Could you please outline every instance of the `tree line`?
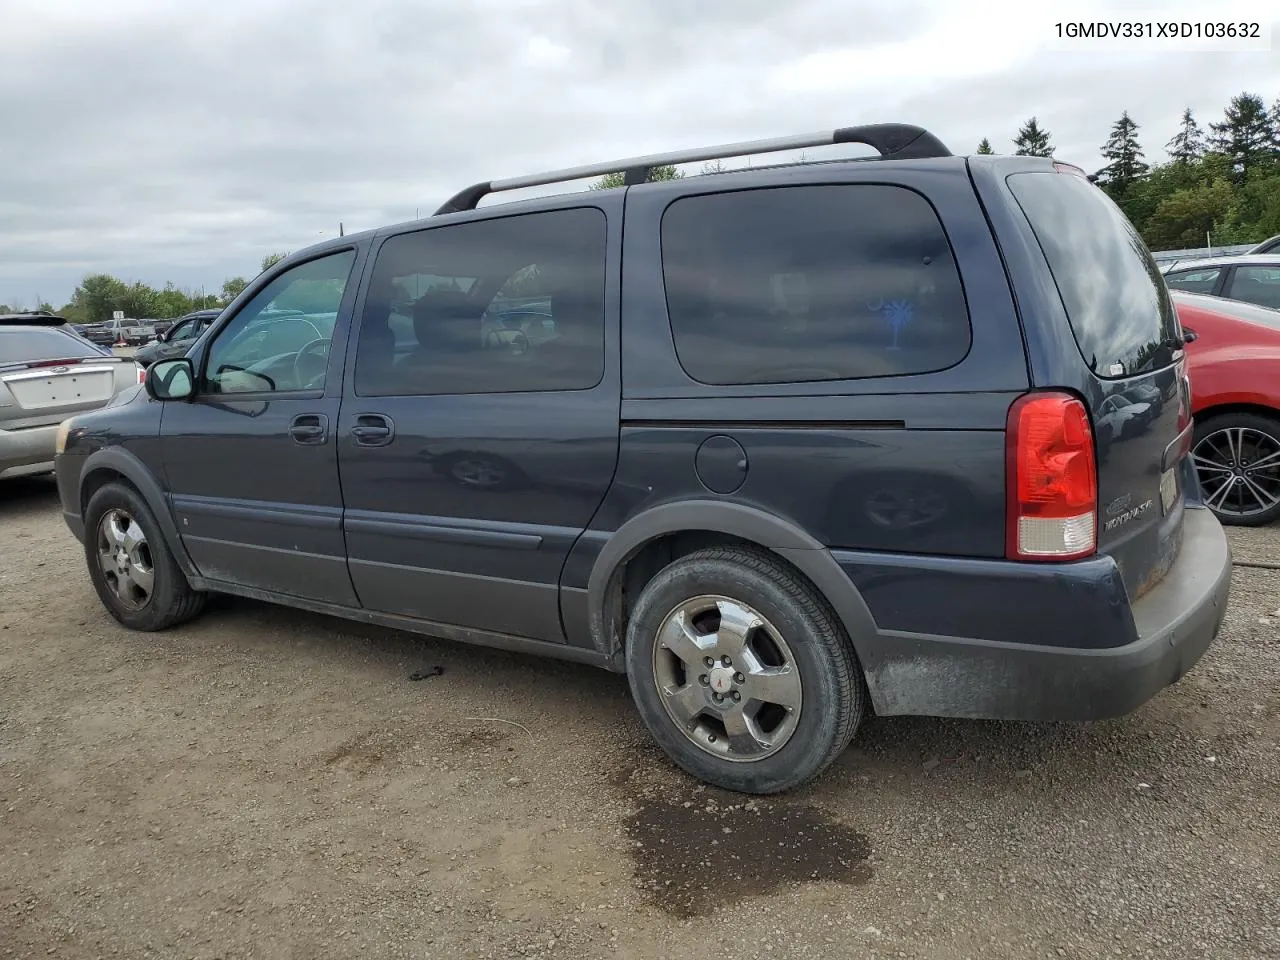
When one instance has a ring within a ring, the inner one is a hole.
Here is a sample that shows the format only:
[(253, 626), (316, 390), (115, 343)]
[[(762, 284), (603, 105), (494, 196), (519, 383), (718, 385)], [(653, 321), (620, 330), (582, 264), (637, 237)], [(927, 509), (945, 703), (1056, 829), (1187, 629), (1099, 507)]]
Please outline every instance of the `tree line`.
[[(249, 283), (248, 279), (237, 276), (224, 281), (219, 291), (212, 293), (180, 288), (171, 282), (158, 289), (141, 282), (127, 282), (109, 274), (99, 273), (85, 276), (75, 289), (70, 300), (59, 309), (49, 302), (38, 303), (34, 309), (55, 313), (74, 323), (98, 323), (110, 319), (116, 310), (122, 311), (126, 317), (137, 319), (173, 319), (195, 310), (223, 307), (241, 293)], [(262, 260), (261, 271), (265, 271), (288, 254), (272, 253)], [(20, 309), (0, 303), (0, 314)]]
[[(1219, 121), (1211, 121), (1206, 132), (1188, 108), (1183, 111), (1176, 135), (1164, 145), (1168, 159), (1149, 164), (1139, 136), (1141, 126), (1126, 110), (1112, 126), (1101, 152), (1107, 164), (1096, 174), (1099, 185), (1120, 206), (1152, 250), (1253, 243), (1280, 234), (1280, 97), (1268, 108), (1262, 96), (1247, 91), (1232, 98)], [(80, 323), (101, 322), (120, 309), (127, 317), (169, 319), (197, 309), (225, 306), (250, 282), (244, 277), (228, 278), (217, 293), (203, 293), (166, 284), (160, 290), (140, 282), (128, 283), (107, 273), (85, 276), (67, 304), (59, 309), (46, 302), (36, 306)], [(1014, 155), (1051, 157), (1054, 152), (1051, 133), (1033, 116), (1021, 126), (1012, 141)], [(686, 175), (674, 165), (652, 168), (650, 180), (678, 179)], [(594, 190), (623, 185), (623, 173), (605, 175), (591, 185)], [(726, 170), (718, 159), (703, 165), (702, 174), (715, 174)], [(263, 258), (261, 269), (266, 270), (286, 255), (278, 253)], [(980, 140), (976, 153), (996, 154), (988, 138)], [(13, 309), (0, 303), (0, 314)]]
[[(1106, 164), (1097, 174), (1097, 182), (1125, 212), (1150, 248), (1156, 250), (1253, 243), (1280, 234), (1280, 97), (1268, 109), (1262, 96), (1247, 91), (1232, 98), (1220, 121), (1211, 121), (1206, 132), (1189, 108), (1183, 111), (1176, 134), (1165, 144), (1166, 162), (1149, 164), (1139, 136), (1140, 124), (1125, 110), (1112, 126), (1101, 151)], [(1051, 136), (1033, 117), (1022, 126), (1013, 141), (1016, 155), (1053, 156)], [(995, 153), (985, 137), (978, 146), (978, 153)]]

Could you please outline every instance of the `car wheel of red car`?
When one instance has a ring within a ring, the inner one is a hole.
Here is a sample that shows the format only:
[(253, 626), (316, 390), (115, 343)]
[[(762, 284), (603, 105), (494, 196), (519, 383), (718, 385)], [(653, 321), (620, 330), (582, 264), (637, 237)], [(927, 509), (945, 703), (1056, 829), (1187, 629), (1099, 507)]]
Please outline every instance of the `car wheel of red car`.
[(1269, 524), (1280, 517), (1280, 420), (1257, 414), (1240, 412), (1212, 416), (1198, 423), (1194, 432), (1193, 461), (1197, 469), (1205, 503), (1224, 524), (1254, 526)]

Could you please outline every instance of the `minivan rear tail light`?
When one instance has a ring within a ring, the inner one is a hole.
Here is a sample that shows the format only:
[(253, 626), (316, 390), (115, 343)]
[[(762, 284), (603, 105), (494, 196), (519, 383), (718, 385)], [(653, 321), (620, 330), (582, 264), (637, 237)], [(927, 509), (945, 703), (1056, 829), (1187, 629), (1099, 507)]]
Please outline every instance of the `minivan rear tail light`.
[(1006, 437), (1007, 501), (1007, 558), (1014, 560), (1055, 561), (1083, 558), (1095, 553), (1097, 540), (1097, 475), (1093, 434), (1088, 414), (1082, 401), (1066, 393), (1043, 392), (1024, 395), (1012, 405), (1008, 415)]

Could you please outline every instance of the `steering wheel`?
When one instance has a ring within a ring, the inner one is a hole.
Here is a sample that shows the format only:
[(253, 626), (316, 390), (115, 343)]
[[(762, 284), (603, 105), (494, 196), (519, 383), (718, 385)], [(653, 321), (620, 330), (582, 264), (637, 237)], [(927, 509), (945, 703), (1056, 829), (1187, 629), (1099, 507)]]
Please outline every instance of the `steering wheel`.
[[(316, 387), (323, 381), (327, 368), (331, 342), (328, 338), (316, 338), (304, 345), (296, 354), (293, 363), (294, 381), (300, 390)], [(319, 362), (319, 369), (308, 375), (304, 374), (303, 364), (304, 358)]]

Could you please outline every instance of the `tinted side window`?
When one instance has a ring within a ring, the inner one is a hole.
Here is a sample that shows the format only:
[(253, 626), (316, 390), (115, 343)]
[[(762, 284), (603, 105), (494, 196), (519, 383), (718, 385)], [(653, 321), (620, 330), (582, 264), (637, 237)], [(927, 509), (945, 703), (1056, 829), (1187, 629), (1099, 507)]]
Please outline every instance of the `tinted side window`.
[(1172, 289), (1178, 289), (1190, 292), (1207, 294), (1212, 292), (1218, 281), (1221, 271), (1218, 267), (1213, 269), (1173, 272), (1165, 275), (1165, 280), (1168, 287)]
[(504, 217), (431, 229), (389, 238), (378, 254), (361, 323), (355, 370), (355, 390), (361, 397), (524, 392), (587, 389), (600, 382), (604, 369), (604, 284), (606, 257), (606, 218), (594, 207)]
[(1280, 308), (1280, 265), (1273, 266), (1242, 266), (1236, 267), (1225, 295), (1230, 298), (1273, 308)]
[(678, 358), (693, 379), (715, 385), (819, 381), (926, 373), (953, 366), (967, 354), (972, 333), (957, 265), (936, 213), (922, 196), (906, 188), (884, 185), (834, 185), (771, 188), (682, 198), (669, 207), (662, 220), (662, 256), (668, 306)]
[(1165, 279), (1139, 235), (1117, 206), (1101, 190), (1080, 176), (1055, 172), (1029, 172), (1009, 175), (1007, 183), (1027, 218), (1046, 259), (1080, 351), (1092, 372), (1107, 379), (1124, 377), (1171, 364), (1180, 329)]
[(300, 264), (279, 275), (253, 297), (219, 333), (210, 348), (204, 376), (204, 390), (213, 393), (251, 393), (324, 389), (330, 344), (337, 315), (355, 259), (355, 251), (343, 251)]
[(190, 339), (194, 337), (196, 328), (196, 320), (192, 318), (178, 322), (168, 333), (167, 338), (168, 342), (173, 343)]

